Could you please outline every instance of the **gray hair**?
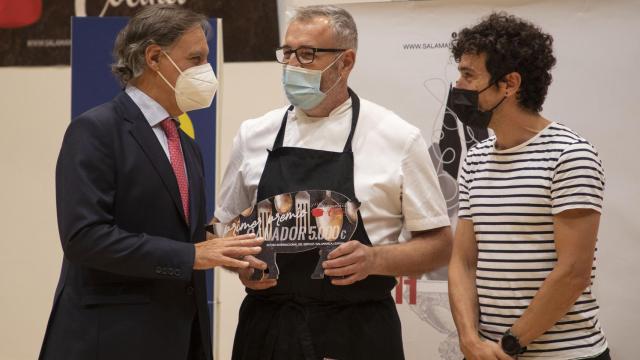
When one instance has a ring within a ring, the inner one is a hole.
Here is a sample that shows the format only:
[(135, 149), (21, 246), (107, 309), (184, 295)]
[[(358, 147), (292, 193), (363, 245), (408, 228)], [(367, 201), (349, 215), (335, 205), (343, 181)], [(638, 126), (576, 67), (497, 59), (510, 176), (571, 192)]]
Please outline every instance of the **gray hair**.
[(144, 8), (133, 16), (125, 27), (121, 30), (116, 39), (113, 50), (114, 62), (111, 67), (113, 73), (124, 86), (131, 80), (141, 75), (146, 65), (145, 56), (146, 48), (152, 44), (156, 44), (165, 49), (173, 45), (186, 31), (200, 24), (207, 38), (211, 32), (211, 26), (205, 16), (185, 8), (173, 5), (152, 5)]
[(331, 5), (316, 5), (297, 8), (292, 18), (289, 23), (296, 22), (302, 22), (309, 21), (318, 17), (326, 17), (330, 22), (336, 42), (336, 46), (343, 48), (357, 50), (358, 40), (357, 28), (353, 17), (344, 9)]

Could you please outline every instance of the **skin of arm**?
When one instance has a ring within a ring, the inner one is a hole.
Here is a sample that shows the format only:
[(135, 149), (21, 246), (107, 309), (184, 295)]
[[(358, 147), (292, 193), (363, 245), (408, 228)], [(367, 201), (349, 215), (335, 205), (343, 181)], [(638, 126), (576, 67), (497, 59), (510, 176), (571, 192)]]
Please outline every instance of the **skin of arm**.
[(457, 225), (453, 245), (452, 254), (448, 270), (449, 277), (448, 281), (450, 305), (454, 321), (459, 335), (460, 347), (467, 360), (494, 359), (507, 360), (512, 358), (504, 353), (499, 345), (491, 341), (485, 341), (478, 336), (478, 312), (479, 308), (476, 285), (476, 274), (478, 251), (472, 220), (460, 218)]
[(447, 226), (425, 231), (412, 232), (412, 238), (405, 243), (377, 246), (368, 246), (358, 241), (353, 240), (343, 244), (329, 254), (328, 260), (323, 263), (326, 276), (339, 277), (331, 280), (334, 285), (350, 285), (371, 275), (387, 275), (391, 276), (406, 275), (419, 275), (445, 265), (448, 261), (451, 253), (451, 228)]
[(545, 332), (567, 313), (584, 290), (590, 286), (592, 269), (600, 217), (600, 213), (594, 210), (586, 209), (574, 209), (564, 211), (554, 216), (554, 235), (556, 250), (558, 257), (557, 263), (536, 294), (531, 303), (524, 313), (514, 324), (511, 332), (518, 337), (522, 346), (526, 346)]

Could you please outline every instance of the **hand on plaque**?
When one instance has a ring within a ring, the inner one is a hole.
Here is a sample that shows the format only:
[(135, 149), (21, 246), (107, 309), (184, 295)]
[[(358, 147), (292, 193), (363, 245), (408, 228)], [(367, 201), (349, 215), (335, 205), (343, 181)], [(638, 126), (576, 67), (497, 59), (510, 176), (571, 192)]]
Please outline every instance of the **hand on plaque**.
[(197, 270), (210, 269), (219, 266), (223, 266), (233, 268), (246, 268), (250, 266), (250, 262), (245, 260), (239, 260), (245, 256), (258, 254), (261, 250), (261, 245), (264, 239), (255, 237), (254, 233), (245, 235), (230, 237), (212, 238), (202, 242), (195, 244), (195, 258), (193, 268)]
[(372, 247), (366, 245), (356, 240), (351, 240), (339, 246), (328, 255), (328, 260), (323, 263), (324, 272), (326, 276), (335, 277), (330, 281), (335, 285), (349, 285), (364, 279), (371, 274), (374, 267), (375, 259), (375, 253)]
[(251, 276), (255, 270), (263, 271), (267, 268), (267, 264), (264, 262), (251, 255), (249, 255), (244, 257), (244, 260), (249, 262), (249, 267), (237, 270), (239, 277), (242, 283), (248, 288), (255, 290), (262, 290), (267, 289), (273, 287), (277, 285), (277, 279), (272, 279), (264, 278), (260, 280), (251, 280)]

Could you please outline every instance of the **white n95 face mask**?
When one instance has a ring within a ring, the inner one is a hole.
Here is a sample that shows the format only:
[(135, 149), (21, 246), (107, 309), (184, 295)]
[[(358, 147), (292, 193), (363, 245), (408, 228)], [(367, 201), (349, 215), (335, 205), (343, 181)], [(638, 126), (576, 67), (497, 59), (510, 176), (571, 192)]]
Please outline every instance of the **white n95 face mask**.
[(309, 110), (315, 108), (325, 99), (327, 94), (339, 83), (341, 77), (324, 93), (320, 89), (322, 74), (328, 69), (335, 64), (342, 55), (341, 53), (338, 57), (322, 70), (316, 70), (287, 65), (284, 64), (282, 81), (286, 96), (292, 105), (303, 110)]
[(208, 63), (192, 67), (182, 72), (179, 68), (167, 53), (163, 52), (180, 74), (177, 79), (175, 87), (171, 85), (161, 73), (157, 71), (161, 78), (174, 90), (177, 104), (180, 109), (184, 112), (206, 108), (210, 106), (219, 85), (211, 65)]

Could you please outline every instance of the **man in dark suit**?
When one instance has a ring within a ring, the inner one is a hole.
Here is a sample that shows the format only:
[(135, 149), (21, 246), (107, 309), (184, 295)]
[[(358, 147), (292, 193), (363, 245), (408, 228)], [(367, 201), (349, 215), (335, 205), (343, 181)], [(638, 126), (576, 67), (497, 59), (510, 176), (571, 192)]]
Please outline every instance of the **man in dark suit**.
[(258, 253), (261, 240), (249, 237), (205, 239), (205, 208), (202, 158), (196, 143), (177, 128), (177, 118), (181, 113), (210, 106), (218, 84), (207, 60), (208, 50), (205, 34), (211, 29), (205, 17), (182, 8), (171, 6), (149, 6), (133, 17), (116, 39), (114, 72), (126, 89), (109, 102), (88, 111), (72, 121), (65, 135), (56, 168), (56, 185), (58, 224), (64, 255), (62, 270), (40, 356), (41, 359), (85, 360), (92, 359), (141, 360), (212, 359), (211, 338), (207, 308), (204, 270), (218, 265), (240, 268), (247, 267), (248, 263), (238, 258)]

